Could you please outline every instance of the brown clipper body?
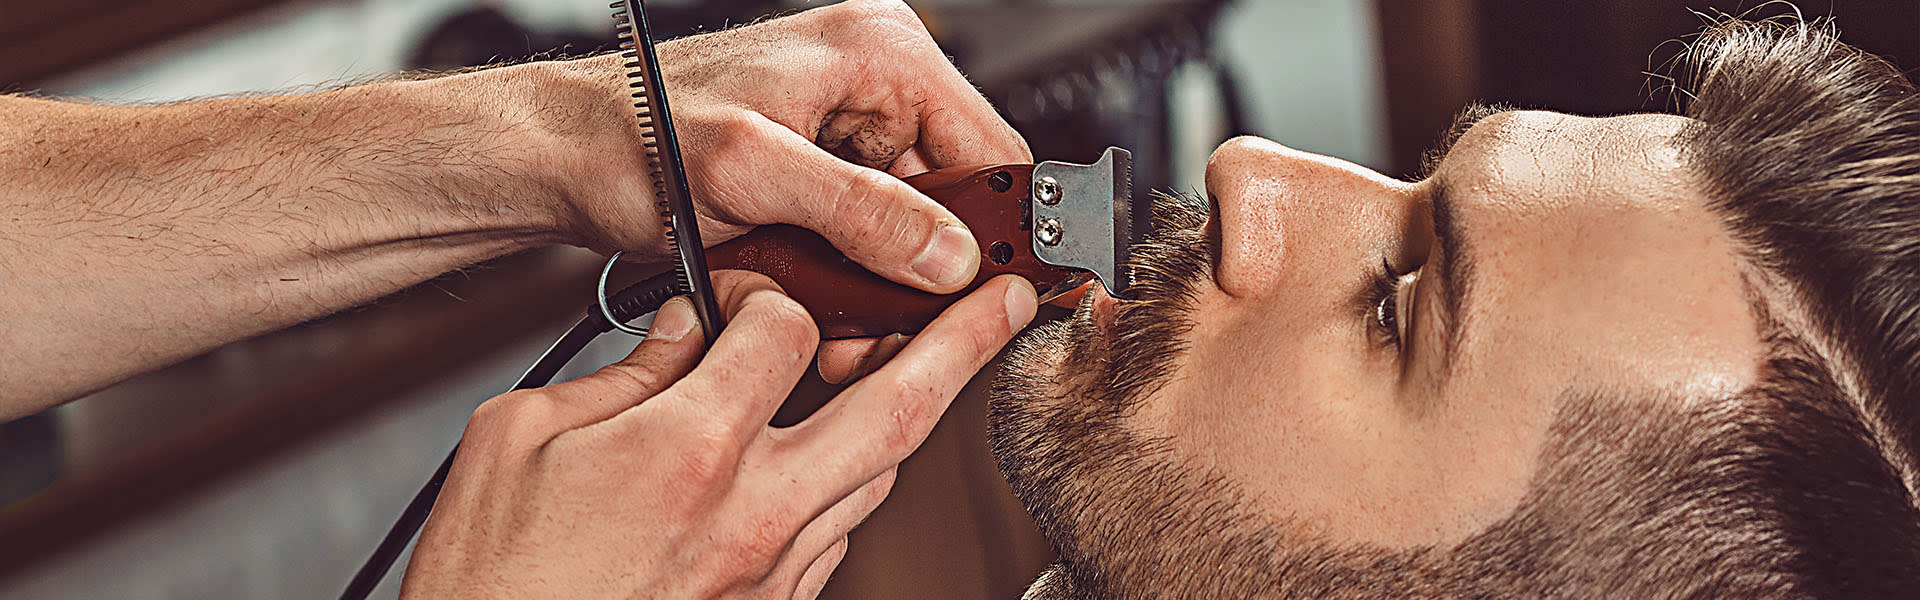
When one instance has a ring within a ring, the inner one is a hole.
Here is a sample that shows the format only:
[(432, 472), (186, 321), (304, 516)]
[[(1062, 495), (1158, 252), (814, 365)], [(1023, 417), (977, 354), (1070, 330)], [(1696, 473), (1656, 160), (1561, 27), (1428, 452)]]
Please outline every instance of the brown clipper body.
[(949, 305), (999, 274), (1017, 274), (1031, 281), (1044, 299), (1059, 295), (1093, 278), (1088, 271), (1043, 263), (1034, 253), (1030, 222), (1033, 163), (943, 169), (909, 177), (905, 181), (955, 214), (972, 230), (982, 254), (977, 276), (962, 292), (949, 295), (932, 294), (889, 281), (852, 262), (816, 233), (788, 225), (765, 226), (707, 250), (707, 263), (713, 269), (745, 269), (769, 276), (812, 314), (824, 339), (838, 339), (918, 332)]

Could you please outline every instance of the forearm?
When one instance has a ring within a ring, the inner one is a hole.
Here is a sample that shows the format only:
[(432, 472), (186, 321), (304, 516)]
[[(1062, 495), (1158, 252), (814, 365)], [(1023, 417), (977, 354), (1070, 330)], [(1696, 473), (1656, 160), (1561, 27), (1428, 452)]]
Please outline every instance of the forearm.
[(0, 250), (0, 418), (12, 418), (225, 344), (351, 307), (470, 263), (561, 239), (564, 197), (556, 179), (568, 174), (543, 166), (537, 111), (499, 70), (425, 81), (381, 83), (307, 95), (236, 99), (142, 108), (84, 105), (0, 97)]

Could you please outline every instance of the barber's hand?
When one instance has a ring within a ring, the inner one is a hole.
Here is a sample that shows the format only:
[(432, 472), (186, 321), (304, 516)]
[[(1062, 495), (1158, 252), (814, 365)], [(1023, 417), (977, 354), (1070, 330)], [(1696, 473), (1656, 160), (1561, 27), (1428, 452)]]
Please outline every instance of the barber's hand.
[[(956, 216), (896, 178), (946, 166), (1032, 161), (1026, 144), (949, 62), (912, 10), (897, 0), (855, 0), (757, 24), (660, 44), (663, 73), (705, 244), (717, 244), (763, 224), (788, 223), (817, 231), (856, 262), (891, 280), (934, 292), (953, 292), (973, 279), (981, 255), (973, 238)], [(553, 110), (536, 117), (564, 121), (548, 128), (565, 132), (564, 143), (596, 162), (591, 176), (573, 178), (573, 226), (587, 246), (606, 252), (625, 249), (641, 260), (666, 258), (667, 252), (643, 163), (629, 92), (618, 57), (608, 56), (554, 64), (562, 84), (545, 86), (559, 105), (595, 107), (592, 111)]]
[(464, 434), (457, 459), (408, 568), (402, 595), (441, 598), (813, 598), (846, 551), (846, 534), (887, 495), (897, 464), (919, 446), (961, 387), (1035, 312), (1034, 289), (1019, 277), (997, 277), (947, 310), (882, 368), (847, 389), (813, 416), (792, 428), (772, 429), (766, 423), (806, 369), (819, 338), (809, 316), (769, 280), (754, 273), (716, 272), (715, 283), (730, 323), (704, 360), (700, 356), (702, 334), (685, 299), (674, 299), (657, 317), (650, 336), (627, 359), (575, 381), (496, 397), (476, 411)]

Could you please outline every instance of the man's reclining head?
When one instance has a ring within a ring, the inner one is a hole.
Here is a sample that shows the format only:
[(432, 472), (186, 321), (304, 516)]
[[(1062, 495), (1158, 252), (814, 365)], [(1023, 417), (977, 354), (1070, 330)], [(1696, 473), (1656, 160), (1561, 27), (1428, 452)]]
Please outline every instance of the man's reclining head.
[(1244, 137), (1221, 146), (1207, 166), (1209, 204), (1164, 197), (1151, 255), (1140, 264), (1140, 301), (1115, 302), (1094, 291), (1072, 319), (1040, 328), (1022, 340), (995, 386), (992, 426), (1001, 468), (1062, 557), (1029, 594), (1034, 597), (1245, 597), (1283, 592), (1308, 597), (1814, 595), (1868, 597), (1920, 590), (1920, 509), (1916, 509), (1916, 371), (1920, 371), (1920, 94), (1888, 64), (1841, 44), (1817, 24), (1725, 21), (1694, 42), (1682, 66), (1691, 94), (1684, 114), (1602, 118), (1470, 108), (1420, 182), (1400, 182), (1347, 163)]

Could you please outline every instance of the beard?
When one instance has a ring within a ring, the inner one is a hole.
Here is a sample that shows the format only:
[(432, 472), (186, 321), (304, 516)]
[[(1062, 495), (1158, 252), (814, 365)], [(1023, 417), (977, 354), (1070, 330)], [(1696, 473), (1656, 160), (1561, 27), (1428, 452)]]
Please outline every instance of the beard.
[(1219, 238), (1207, 234), (1207, 204), (1195, 197), (1157, 194), (1149, 239), (1129, 257), (1133, 299), (1114, 303), (1109, 325), (1096, 316), (1099, 290), (1091, 291), (1071, 317), (1036, 327), (1016, 341), (992, 387), (988, 421), (991, 441), (1000, 470), (1061, 558), (1027, 597), (1234, 597), (1247, 581), (1222, 577), (1235, 570), (1219, 563), (1256, 542), (1275, 539), (1273, 529), (1240, 509), (1242, 494), (1226, 479), (1183, 463), (1171, 450), (1173, 440), (1140, 434), (1128, 424), (1139, 406), (1173, 376), (1193, 322), (1190, 314), (1195, 283), (1211, 276)]

